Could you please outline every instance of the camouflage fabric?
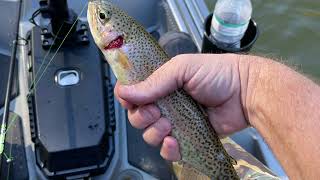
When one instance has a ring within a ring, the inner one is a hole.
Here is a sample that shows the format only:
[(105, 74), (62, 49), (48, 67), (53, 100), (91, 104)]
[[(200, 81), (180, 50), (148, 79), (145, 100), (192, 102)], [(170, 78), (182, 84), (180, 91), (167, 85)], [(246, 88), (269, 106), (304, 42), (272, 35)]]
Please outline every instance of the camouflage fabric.
[[(233, 166), (237, 172), (238, 176), (243, 180), (277, 180), (281, 178), (275, 176), (266, 166), (249, 153), (247, 152), (240, 146), (231, 139), (229, 138), (225, 138), (220, 140), (222, 141), (224, 147), (227, 151), (229, 155), (233, 157), (237, 162), (237, 164)], [(179, 180), (210, 180), (209, 177), (202, 174), (196, 170), (191, 167), (186, 166), (182, 164), (177, 163), (173, 163), (173, 168), (176, 175)]]

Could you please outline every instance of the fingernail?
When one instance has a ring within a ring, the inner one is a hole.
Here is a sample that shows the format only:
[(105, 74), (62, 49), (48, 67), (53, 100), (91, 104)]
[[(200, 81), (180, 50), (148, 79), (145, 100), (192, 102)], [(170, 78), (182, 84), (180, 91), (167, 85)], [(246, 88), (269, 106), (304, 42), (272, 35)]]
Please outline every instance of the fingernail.
[(167, 143), (164, 145), (166, 145), (166, 149), (167, 147), (170, 151), (174, 150), (175, 146), (176, 148), (175, 144), (175, 140), (170, 137), (166, 137), (165, 140)]

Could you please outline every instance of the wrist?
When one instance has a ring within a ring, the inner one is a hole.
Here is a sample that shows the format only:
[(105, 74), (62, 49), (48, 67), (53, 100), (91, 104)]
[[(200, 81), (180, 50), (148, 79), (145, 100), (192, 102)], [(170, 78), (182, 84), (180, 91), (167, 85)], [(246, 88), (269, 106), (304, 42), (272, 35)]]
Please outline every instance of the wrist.
[(242, 108), (243, 112), (248, 124), (251, 125), (253, 113), (254, 113), (254, 108), (252, 107), (254, 103), (255, 98), (256, 86), (260, 78), (260, 72), (264, 62), (265, 64), (265, 60), (262, 58), (254, 56), (246, 55), (240, 55), (238, 59), (239, 78), (240, 84), (240, 96)]

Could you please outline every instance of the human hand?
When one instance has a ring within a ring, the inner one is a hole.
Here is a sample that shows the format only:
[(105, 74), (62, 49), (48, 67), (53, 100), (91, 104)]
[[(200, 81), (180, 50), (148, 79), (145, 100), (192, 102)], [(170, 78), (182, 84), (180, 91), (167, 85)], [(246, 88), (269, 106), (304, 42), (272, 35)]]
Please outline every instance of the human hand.
[(153, 103), (160, 98), (165, 96), (178, 89), (182, 88), (197, 101), (205, 107), (212, 125), (218, 134), (222, 136), (230, 134), (243, 129), (248, 126), (243, 109), (241, 90), (241, 83), (239, 69), (239, 63), (241, 55), (225, 54), (227, 55), (204, 55), (198, 54), (196, 55), (180, 55), (174, 58), (162, 66), (143, 82), (130, 86), (124, 86), (117, 83), (115, 90), (115, 94), (120, 103), (128, 110), (129, 121), (135, 128), (144, 129), (143, 137), (146, 142), (151, 145), (158, 145), (162, 142), (161, 152), (161, 156), (167, 160), (176, 161), (180, 159), (179, 147), (177, 142), (174, 138), (170, 136), (171, 125), (169, 120), (161, 116), (160, 111)]

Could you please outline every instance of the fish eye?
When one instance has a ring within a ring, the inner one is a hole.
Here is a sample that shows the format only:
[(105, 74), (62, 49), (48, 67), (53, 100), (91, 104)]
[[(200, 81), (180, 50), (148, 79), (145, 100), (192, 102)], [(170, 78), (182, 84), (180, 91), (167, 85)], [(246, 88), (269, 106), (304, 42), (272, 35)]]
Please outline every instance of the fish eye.
[(102, 20), (105, 20), (106, 18), (106, 17), (105, 13), (100, 12), (99, 14), (99, 18)]
[(103, 23), (103, 24), (107, 22), (111, 19), (111, 12), (103, 10), (99, 10), (97, 15), (101, 23)]

